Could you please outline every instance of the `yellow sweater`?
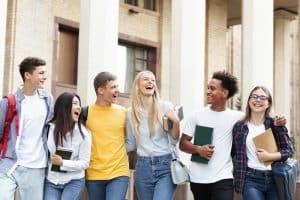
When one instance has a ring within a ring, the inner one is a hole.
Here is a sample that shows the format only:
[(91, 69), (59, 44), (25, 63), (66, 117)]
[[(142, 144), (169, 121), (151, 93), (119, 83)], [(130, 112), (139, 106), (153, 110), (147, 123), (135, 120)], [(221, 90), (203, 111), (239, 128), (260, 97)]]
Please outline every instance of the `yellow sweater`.
[(114, 104), (108, 107), (101, 107), (94, 104), (90, 106), (89, 105), (88, 116), (86, 123), (87, 126), (91, 132), (92, 138), (91, 158), (89, 167), (86, 172), (86, 180), (109, 180), (121, 176), (129, 176), (129, 168), (128, 159), (125, 146), (125, 139), (126, 117), (126, 110), (124, 107)]

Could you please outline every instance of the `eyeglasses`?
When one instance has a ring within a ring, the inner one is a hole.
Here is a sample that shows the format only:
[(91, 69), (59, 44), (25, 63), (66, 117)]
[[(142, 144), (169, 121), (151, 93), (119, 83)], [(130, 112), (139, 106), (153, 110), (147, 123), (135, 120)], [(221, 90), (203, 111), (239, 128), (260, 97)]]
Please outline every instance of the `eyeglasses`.
[(259, 100), (264, 101), (268, 100), (268, 97), (263, 95), (258, 95), (254, 94), (249, 97), (255, 100)]

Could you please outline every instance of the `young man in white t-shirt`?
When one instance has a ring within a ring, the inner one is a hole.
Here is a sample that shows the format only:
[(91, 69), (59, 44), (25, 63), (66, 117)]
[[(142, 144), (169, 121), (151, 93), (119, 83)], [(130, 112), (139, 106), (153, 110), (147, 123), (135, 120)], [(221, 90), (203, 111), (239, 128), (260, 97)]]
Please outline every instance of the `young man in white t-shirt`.
[[(196, 112), (187, 118), (186, 123), (182, 130), (183, 134), (180, 143), (180, 149), (188, 153), (197, 154), (203, 158), (209, 160), (208, 164), (201, 163), (192, 161), (190, 167), (191, 189), (195, 199), (232, 200), (233, 198), (233, 166), (231, 157), (232, 135), (231, 133), (233, 125), (243, 116), (243, 113), (238, 111), (234, 111), (226, 107), (226, 101), (238, 91), (237, 78), (225, 71), (220, 71), (214, 73), (208, 84), (206, 94), (206, 98), (208, 106), (203, 109), (199, 112)], [(194, 135), (196, 125), (199, 125), (213, 128), (213, 133), (212, 144), (209, 144), (201, 146), (193, 145), (191, 141)]]
[[(14, 199), (14, 192), (18, 187), (21, 200), (39, 200), (43, 199), (43, 189), (45, 174), (45, 169), (47, 161), (47, 148), (46, 146), (47, 132), (45, 125), (52, 115), (53, 99), (51, 95), (42, 89), (47, 78), (46, 73), (45, 61), (39, 58), (32, 57), (28, 57), (23, 60), (19, 66), (19, 70), (24, 83), (22, 87), (18, 88), (14, 94), (16, 101), (16, 105), (17, 115), (19, 119), (19, 123), (14, 119), (10, 125), (9, 135), (6, 152), (4, 156), (1, 153), (0, 162), (0, 199), (10, 200)], [(0, 139), (2, 139), (5, 125), (5, 120), (8, 109), (8, 101), (4, 97), (0, 102)], [(16, 124), (19, 124), (19, 130), (16, 125)]]
[[(192, 161), (190, 168), (191, 189), (195, 200), (205, 199), (216, 200), (233, 200), (233, 165), (231, 156), (232, 140), (232, 129), (235, 123), (243, 117), (244, 113), (232, 110), (226, 107), (227, 100), (236, 94), (238, 90), (237, 82), (237, 78), (228, 72), (223, 71), (219, 71), (214, 73), (208, 84), (206, 94), (206, 100), (209, 105), (200, 111), (194, 113), (188, 117), (182, 131), (183, 133), (180, 142), (180, 149), (185, 152), (192, 154), (196, 154), (203, 158), (209, 160), (208, 164), (201, 163)], [(197, 125), (213, 128), (212, 144), (200, 146), (192, 144), (191, 141), (194, 136), (196, 124)], [(285, 125), (286, 121), (286, 117), (283, 116), (276, 118), (274, 125)]]

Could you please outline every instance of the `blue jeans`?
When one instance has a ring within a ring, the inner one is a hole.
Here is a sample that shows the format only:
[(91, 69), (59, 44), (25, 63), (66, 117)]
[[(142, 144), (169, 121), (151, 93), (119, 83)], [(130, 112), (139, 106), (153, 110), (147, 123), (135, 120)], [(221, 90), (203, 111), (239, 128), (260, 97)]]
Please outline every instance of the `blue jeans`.
[(20, 197), (23, 200), (39, 200), (43, 199), (43, 192), (45, 173), (45, 169), (43, 168), (29, 168), (21, 166), (18, 166), (13, 172), (11, 175), (9, 175), (1, 173), (0, 176), (0, 199), (3, 200), (10, 200), (14, 199), (14, 194), (17, 188), (19, 189)]
[(90, 200), (124, 200), (126, 196), (127, 189), (128, 187), (129, 177), (125, 176), (121, 176), (110, 180), (87, 180), (86, 183), (89, 199)]
[(81, 194), (84, 188), (85, 183), (85, 179), (83, 178), (81, 179), (75, 179), (65, 184), (54, 184), (47, 180), (45, 181), (44, 192), (44, 200), (79, 200), (81, 196)]
[(176, 185), (172, 181), (170, 169), (170, 163), (172, 158), (171, 154), (167, 154), (162, 156), (148, 157), (139, 156), (137, 160), (136, 169), (135, 184), (137, 192), (138, 199), (145, 200), (169, 200), (173, 199), (176, 188)]
[(252, 199), (259, 200), (277, 200), (279, 199), (275, 183), (273, 179), (272, 171), (270, 170), (266, 171), (256, 170), (251, 168), (247, 168), (246, 176), (242, 195), (244, 200), (254, 200)]

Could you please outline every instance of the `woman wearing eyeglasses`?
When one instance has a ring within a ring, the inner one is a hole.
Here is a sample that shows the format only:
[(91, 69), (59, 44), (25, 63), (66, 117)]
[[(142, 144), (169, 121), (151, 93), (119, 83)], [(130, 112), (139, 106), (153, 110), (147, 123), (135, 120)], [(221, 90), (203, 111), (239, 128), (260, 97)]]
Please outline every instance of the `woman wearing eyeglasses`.
[[(271, 164), (265, 165), (264, 162), (286, 160), (292, 153), (288, 145), (288, 129), (284, 126), (274, 126), (274, 119), (270, 117), (270, 112), (272, 104), (272, 98), (268, 89), (262, 86), (256, 86), (250, 93), (247, 103), (246, 111), (244, 119), (235, 124), (233, 130), (233, 146), (232, 151), (234, 163), (234, 183), (235, 191), (242, 194), (244, 200), (278, 200), (278, 195), (271, 169)], [(276, 142), (279, 152), (271, 153), (263, 149), (256, 148), (252, 138), (266, 131), (269, 127), (272, 129)]]

